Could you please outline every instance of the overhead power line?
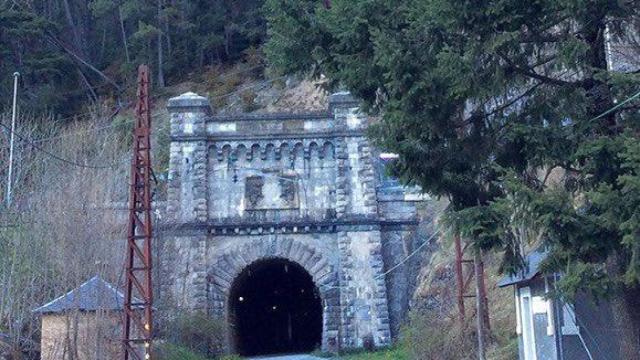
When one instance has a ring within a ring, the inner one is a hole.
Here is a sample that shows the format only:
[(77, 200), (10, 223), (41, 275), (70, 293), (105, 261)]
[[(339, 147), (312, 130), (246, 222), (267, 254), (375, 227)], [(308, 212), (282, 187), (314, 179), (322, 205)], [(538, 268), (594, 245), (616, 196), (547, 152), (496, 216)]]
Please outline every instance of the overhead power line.
[(615, 111), (624, 105), (640, 97), (640, 91), (635, 94), (629, 97), (620, 103), (605, 111), (599, 115), (589, 120), (589, 122), (598, 120), (599, 119)]
[[(0, 122), (0, 126), (7, 130), (21, 141), (26, 143), (35, 149), (41, 152), (58, 161), (82, 168), (101, 169), (112, 168), (114, 164), (108, 165), (89, 165), (66, 159), (51, 152), (46, 150), (29, 139), (13, 130), (8, 126)], [(109, 117), (112, 118), (116, 116), (120, 110), (118, 107), (115, 112)]]
[[(427, 245), (431, 244), (431, 241), (437, 236), (443, 233), (443, 232), (439, 225), (437, 225), (433, 233), (420, 245), (413, 251), (397, 263), (381, 274), (374, 277), (373, 280), (383, 279), (389, 274), (396, 270), (402, 266), (408, 261), (423, 250)], [(335, 289), (339, 289), (344, 286), (333, 286), (327, 285), (323, 286), (319, 286), (328, 290)], [(439, 211), (439, 212), (433, 216), (437, 218), (444, 213), (447, 209)]]
[[(33, 142), (39, 143), (60, 138), (63, 138), (75, 135), (79, 133), (87, 133), (100, 131), (111, 128), (114, 128), (127, 125), (132, 125), (134, 121), (129, 121), (117, 124), (110, 124), (90, 129), (81, 130), (71, 133), (57, 135), (33, 140)], [(246, 90), (264, 85), (264, 84), (276, 81), (286, 77), (287, 75), (267, 80), (260, 83), (246, 86), (234, 91), (222, 95), (210, 97), (213, 99), (228, 97)], [(86, 112), (56, 120), (61, 121), (71, 119), (84, 117), (84, 116), (88, 117), (95, 112)], [(264, 65), (259, 65), (238, 72), (227, 74), (227, 76), (230, 75), (249, 71), (253, 69), (262, 67)], [(120, 106), (117, 110), (121, 110), (124, 107)], [(116, 116), (110, 116), (111, 120)], [(156, 114), (151, 117), (157, 116)]]

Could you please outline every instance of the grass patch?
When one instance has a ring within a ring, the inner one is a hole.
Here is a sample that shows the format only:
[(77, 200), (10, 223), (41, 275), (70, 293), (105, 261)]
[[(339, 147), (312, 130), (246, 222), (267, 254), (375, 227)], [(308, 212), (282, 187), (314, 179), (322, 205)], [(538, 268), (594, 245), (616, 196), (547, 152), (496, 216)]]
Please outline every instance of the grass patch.
[(340, 356), (339, 359), (342, 360), (410, 360), (409, 356), (403, 348), (397, 347), (387, 349), (371, 352), (357, 352)]
[(187, 348), (177, 345), (166, 343), (162, 344), (159, 344), (156, 349), (155, 353), (157, 360), (210, 360), (205, 357), (193, 352)]

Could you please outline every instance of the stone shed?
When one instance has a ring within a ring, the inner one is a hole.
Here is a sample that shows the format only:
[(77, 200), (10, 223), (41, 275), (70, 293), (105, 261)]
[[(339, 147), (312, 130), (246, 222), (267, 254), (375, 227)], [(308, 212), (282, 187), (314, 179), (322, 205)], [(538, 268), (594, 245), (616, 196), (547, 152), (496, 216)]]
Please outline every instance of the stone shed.
[(113, 286), (99, 277), (95, 276), (78, 287), (42, 306), (32, 311), (41, 315), (42, 320), (41, 335), (41, 360), (64, 360), (73, 358), (79, 360), (108, 360), (121, 358), (122, 346), (122, 311), (124, 296)]

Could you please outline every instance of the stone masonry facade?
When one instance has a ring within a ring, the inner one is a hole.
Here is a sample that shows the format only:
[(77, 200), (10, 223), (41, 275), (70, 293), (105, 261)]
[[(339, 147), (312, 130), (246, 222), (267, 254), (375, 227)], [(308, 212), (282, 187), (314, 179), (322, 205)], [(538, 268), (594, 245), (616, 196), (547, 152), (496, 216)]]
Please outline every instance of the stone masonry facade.
[(411, 199), (404, 190), (384, 177), (377, 153), (364, 135), (369, 119), (359, 111), (358, 104), (347, 92), (330, 95), (327, 111), (308, 113), (213, 115), (208, 99), (193, 93), (187, 93), (169, 100), (171, 134), (169, 180), (166, 214), (162, 222), (159, 263), (160, 303), (167, 307), (203, 311), (230, 321), (229, 296), (237, 276), (249, 265), (260, 260), (281, 258), (299, 264), (310, 274), (320, 294), (323, 307), (322, 349), (328, 351), (362, 347), (369, 340), (376, 346), (390, 345), (407, 310), (411, 293), (410, 269), (396, 266), (411, 249), (417, 235), (416, 199)]

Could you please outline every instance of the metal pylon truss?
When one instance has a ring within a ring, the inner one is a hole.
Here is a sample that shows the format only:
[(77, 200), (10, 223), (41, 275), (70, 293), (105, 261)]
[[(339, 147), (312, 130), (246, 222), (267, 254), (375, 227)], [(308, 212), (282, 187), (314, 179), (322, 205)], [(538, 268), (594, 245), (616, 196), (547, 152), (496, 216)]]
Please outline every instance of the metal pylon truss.
[(153, 302), (152, 279), (152, 259), (151, 244), (152, 240), (151, 183), (152, 174), (150, 152), (150, 134), (151, 122), (149, 96), (149, 68), (145, 65), (140, 65), (138, 72), (138, 83), (135, 126), (133, 132), (133, 154), (131, 168), (128, 233), (125, 269), (124, 331), (124, 360), (139, 360), (150, 359), (151, 343), (153, 335)]
[[(481, 316), (485, 327), (490, 331), (490, 325), (486, 294), (486, 288), (484, 270), (484, 264), (479, 253), (475, 254), (469, 247), (469, 243), (462, 241), (459, 234), (456, 234), (454, 239), (455, 251), (455, 271), (457, 287), (457, 302), (460, 321), (464, 327), (468, 315), (474, 316), (474, 313), (467, 315), (466, 305), (467, 299), (475, 299), (477, 303), (473, 306), (475, 309), (475, 315)], [(481, 298), (479, 302), (477, 296)]]

